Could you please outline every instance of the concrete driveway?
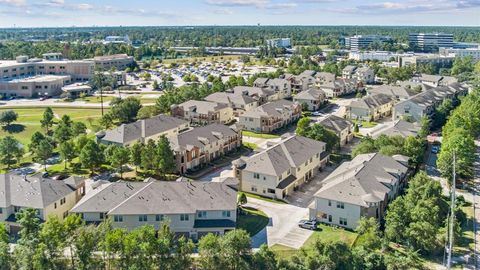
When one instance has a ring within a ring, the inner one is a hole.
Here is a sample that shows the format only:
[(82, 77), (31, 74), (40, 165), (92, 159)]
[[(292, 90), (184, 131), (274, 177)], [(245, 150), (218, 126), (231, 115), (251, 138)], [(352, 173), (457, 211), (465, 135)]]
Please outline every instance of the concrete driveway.
[(299, 228), (297, 224), (301, 219), (308, 219), (308, 209), (288, 204), (275, 203), (249, 197), (246, 206), (255, 208), (260, 210), (267, 214), (270, 219), (269, 223), (266, 228), (253, 237), (252, 238), (252, 245), (255, 249), (265, 242), (269, 246), (279, 244), (293, 248), (299, 249), (311, 235), (313, 231), (305, 229)]

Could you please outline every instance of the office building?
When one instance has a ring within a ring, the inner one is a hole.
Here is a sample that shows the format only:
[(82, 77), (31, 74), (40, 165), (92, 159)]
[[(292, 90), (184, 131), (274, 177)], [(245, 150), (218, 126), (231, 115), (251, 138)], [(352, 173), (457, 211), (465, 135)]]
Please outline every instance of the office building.
[(441, 33), (409, 33), (409, 44), (410, 48), (416, 51), (431, 52), (437, 52), (440, 47), (450, 48), (454, 46), (453, 38), (453, 34)]
[(391, 37), (387, 36), (373, 35), (356, 35), (351, 37), (350, 36), (348, 44), (350, 44), (350, 50), (354, 51), (365, 50), (363, 49), (368, 49), (371, 44), (373, 43), (377, 43), (390, 42), (392, 41)]

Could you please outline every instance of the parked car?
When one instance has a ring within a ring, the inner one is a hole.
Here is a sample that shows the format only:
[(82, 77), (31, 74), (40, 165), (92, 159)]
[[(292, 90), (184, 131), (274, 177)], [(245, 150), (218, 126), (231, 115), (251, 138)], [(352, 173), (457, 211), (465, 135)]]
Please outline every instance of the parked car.
[(318, 224), (316, 220), (300, 220), (298, 224), (299, 227), (302, 228), (312, 230), (316, 230)]
[(316, 111), (311, 114), (314, 116), (322, 116), (322, 113), (317, 111)]

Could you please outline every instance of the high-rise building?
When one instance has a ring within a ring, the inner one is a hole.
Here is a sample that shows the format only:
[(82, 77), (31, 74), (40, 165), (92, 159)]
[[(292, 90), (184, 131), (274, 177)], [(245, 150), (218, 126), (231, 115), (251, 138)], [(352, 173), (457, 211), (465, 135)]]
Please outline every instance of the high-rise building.
[(450, 48), (453, 47), (453, 34), (443, 33), (409, 33), (409, 44), (410, 48), (416, 51), (431, 52), (437, 52), (440, 47)]
[(381, 43), (385, 42), (389, 42), (391, 41), (391, 37), (387, 36), (373, 35), (356, 35), (349, 38), (348, 39), (348, 43), (346, 39), (346, 45), (349, 44), (350, 50), (354, 51), (358, 51), (364, 49), (368, 49), (371, 44), (375, 42), (379, 42)]

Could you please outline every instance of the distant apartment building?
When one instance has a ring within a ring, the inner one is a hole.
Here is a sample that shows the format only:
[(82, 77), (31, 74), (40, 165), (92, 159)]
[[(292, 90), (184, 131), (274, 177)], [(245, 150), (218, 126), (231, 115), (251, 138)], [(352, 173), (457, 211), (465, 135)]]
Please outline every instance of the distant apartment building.
[(283, 79), (287, 80), (290, 82), (291, 88), (293, 93), (298, 93), (309, 89), (313, 86), (314, 86), (316, 80), (315, 80), (314, 76), (316, 72), (311, 70), (305, 70), (305, 71), (299, 74), (300, 75), (287, 74), (283, 75)]
[(183, 131), (187, 130), (189, 127), (189, 122), (178, 118), (166, 115), (158, 115), (151, 118), (143, 119), (132, 123), (124, 124), (112, 129), (98, 132), (96, 136), (98, 142), (105, 144), (114, 144), (124, 146), (130, 146), (136, 143), (146, 143), (150, 140), (157, 141), (162, 136), (170, 137), (175, 136)]
[(388, 203), (397, 197), (406, 183), (411, 172), (408, 166), (408, 157), (398, 155), (391, 157), (383, 155), (379, 153), (357, 155), (352, 161), (344, 162), (323, 181), (320, 189), (314, 196), (314, 200), (309, 207), (310, 215), (310, 219), (314, 219), (321, 222), (350, 229), (356, 229), (359, 221), (362, 217), (370, 218), (371, 217), (381, 221), (385, 214)]
[(409, 44), (410, 48), (416, 51), (429, 52), (438, 52), (440, 47), (450, 48), (454, 46), (453, 38), (453, 34), (443, 33), (409, 33)]
[(399, 58), (399, 66), (402, 67), (410, 65), (420, 66), (423, 65), (429, 65), (433, 66), (437, 68), (451, 68), (455, 59), (455, 56), (447, 56), (435, 54), (423, 54), (419, 55), (403, 56)]
[(421, 83), (428, 86), (433, 87), (441, 86), (445, 86), (458, 82), (457, 78), (450, 76), (435, 75), (423, 74), (417, 74), (410, 79), (414, 83)]
[(240, 132), (234, 128), (220, 124), (210, 124), (210, 125), (199, 127), (168, 137), (171, 145), (174, 152), (176, 165), (176, 171), (183, 174), (200, 169), (215, 160), (237, 149), (242, 146), (242, 136)]
[(294, 122), (300, 118), (302, 109), (299, 103), (286, 100), (279, 100), (267, 103), (247, 112), (239, 117), (239, 126), (245, 130), (261, 133), (269, 133), (286, 126)]
[(131, 44), (131, 42), (128, 36), (129, 35), (124, 35), (126, 36), (106, 36), (104, 40), (103, 39), (103, 44)]
[(478, 48), (440, 48), (439, 50), (439, 54), (446, 57), (459, 57), (457, 58), (471, 57), (474, 62), (479, 62), (480, 60), (480, 47), (476, 47)]
[(176, 236), (184, 236), (197, 240), (209, 233), (222, 235), (227, 232), (236, 228), (237, 213), (237, 192), (225, 183), (214, 182), (166, 181), (158, 181), (150, 178), (143, 182), (128, 182), (120, 181), (107, 183), (93, 190), (74, 207), (71, 212), (79, 214), (85, 222), (97, 224), (105, 220), (110, 220), (113, 227), (131, 230), (149, 224), (159, 231), (161, 223), (165, 222)]
[(287, 199), (289, 195), (299, 188), (303, 184), (310, 181), (319, 171), (326, 166), (329, 156), (326, 151), (326, 143), (300, 136), (295, 135), (282, 138), (280, 142), (270, 146), (266, 149), (252, 156), (241, 158), (233, 162), (233, 167), (235, 176), (239, 181), (239, 189), (243, 191), (256, 194), (267, 197), (279, 199)]
[(291, 43), (291, 39), (289, 38), (277, 38), (273, 39), (269, 39), (266, 41), (267, 47), (272, 48), (291, 48), (292, 44)]
[(378, 43), (391, 42), (392, 38), (388, 36), (374, 35), (357, 35), (347, 38), (349, 40), (346, 40), (346, 45), (349, 45), (349, 49), (353, 51), (358, 51), (368, 49), (372, 43)]
[(396, 101), (406, 100), (407, 99), (417, 94), (422, 91), (421, 87), (419, 91), (417, 91), (413, 88), (411, 86), (407, 87), (398, 85), (379, 85), (381, 86), (371, 88), (367, 90), (367, 91), (369, 95), (382, 94), (389, 96)]
[(199, 125), (204, 125), (214, 123), (223, 123), (221, 124), (230, 123), (234, 119), (234, 115), (233, 108), (225, 104), (219, 104), (215, 102), (203, 101), (192, 100), (176, 105), (172, 105), (171, 112), (172, 116), (181, 118), (188, 121), (192, 124)]
[(18, 232), (20, 228), (15, 215), (23, 209), (31, 208), (37, 210), (37, 216), (41, 221), (45, 221), (54, 216), (62, 220), (66, 217), (72, 208), (85, 194), (85, 186), (84, 179), (79, 177), (73, 176), (63, 180), (56, 180), (48, 178), (44, 178), (39, 174), (28, 176), (18, 175), (12, 173), (8, 174), (0, 174), (0, 222), (4, 222), (12, 233)]
[(384, 61), (388, 61), (392, 60), (392, 57), (396, 62), (399, 57), (407, 56), (411, 56), (415, 54), (411, 53), (398, 53), (386, 51), (350, 51), (349, 53), (349, 57), (347, 58), (352, 59), (358, 61), (369, 61), (373, 60)]
[(126, 54), (114, 54), (116, 55), (98, 56), (97, 56), (92, 59), (91, 60), (95, 63), (95, 67), (98, 68), (105, 70), (109, 70), (113, 68), (117, 70), (124, 70), (129, 67), (132, 67), (134, 63), (134, 59), (133, 56), (129, 56)]

